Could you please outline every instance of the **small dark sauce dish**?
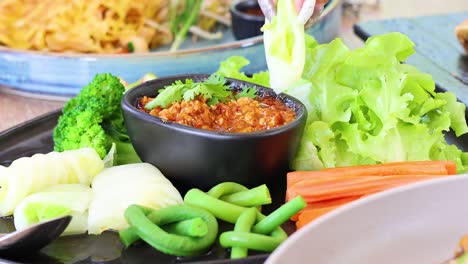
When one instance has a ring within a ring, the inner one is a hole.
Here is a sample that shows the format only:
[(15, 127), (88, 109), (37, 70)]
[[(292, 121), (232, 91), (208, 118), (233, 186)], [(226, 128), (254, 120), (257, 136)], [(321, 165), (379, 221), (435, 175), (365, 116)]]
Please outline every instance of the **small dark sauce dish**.
[(142, 84), (129, 90), (125, 95), (122, 101), (123, 114), (131, 141), (141, 159), (158, 167), (165, 176), (178, 188), (183, 192), (191, 188), (199, 188), (205, 191), (217, 184), (222, 182), (231, 181), (239, 183), (249, 187), (254, 187), (265, 183), (275, 190), (284, 189), (289, 165), (295, 154), (301, 138), (307, 115), (304, 105), (296, 99), (284, 94), (276, 95), (272, 89), (241, 81), (227, 78), (232, 89), (238, 89), (245, 85), (256, 88), (259, 96), (275, 96), (296, 112), (296, 119), (285, 125), (264, 131), (248, 133), (234, 133), (218, 132), (194, 128), (155, 117), (136, 108), (139, 99), (145, 96), (156, 96), (158, 90), (178, 80), (192, 79), (195, 83), (206, 80), (210, 75), (198, 75), (182, 75), (156, 79)]
[(264, 24), (265, 18), (261, 10), (257, 0), (239, 0), (233, 2), (230, 8), (231, 19), (232, 21), (232, 30), (235, 38), (239, 40), (256, 36), (263, 34), (260, 29)]

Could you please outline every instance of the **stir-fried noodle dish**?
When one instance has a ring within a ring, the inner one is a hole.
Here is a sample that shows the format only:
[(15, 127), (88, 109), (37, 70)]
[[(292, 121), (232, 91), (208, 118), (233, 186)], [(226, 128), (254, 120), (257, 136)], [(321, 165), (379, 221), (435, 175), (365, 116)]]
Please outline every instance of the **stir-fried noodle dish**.
[[(112, 53), (145, 52), (162, 45), (172, 45), (172, 50), (177, 49), (181, 42), (176, 40), (179, 33), (184, 36), (191, 32), (193, 37), (215, 38), (220, 37), (216, 27), (220, 24), (229, 25), (229, 14), (228, 10), (231, 0), (142, 0), (136, 1), (122, 0), (0, 0), (0, 45), (16, 49), (61, 52), (86, 53)], [(187, 30), (183, 31), (188, 22)]]

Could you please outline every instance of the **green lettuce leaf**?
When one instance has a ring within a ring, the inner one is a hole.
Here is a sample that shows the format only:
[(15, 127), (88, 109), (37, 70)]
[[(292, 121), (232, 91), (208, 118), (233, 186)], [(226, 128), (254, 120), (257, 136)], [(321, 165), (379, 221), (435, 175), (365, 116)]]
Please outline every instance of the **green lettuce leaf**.
[[(309, 36), (305, 36), (305, 64), (301, 75), (290, 79), (289, 85), (282, 91), (300, 100), (305, 106), (308, 112), (308, 120), (296, 155), (291, 165), (294, 170), (317, 170), (325, 167), (348, 166), (399, 161), (434, 160), (451, 160), (457, 163), (458, 172), (468, 171), (468, 154), (445, 141), (445, 132), (453, 130), (458, 137), (468, 132), (468, 128), (465, 117), (465, 105), (457, 101), (455, 94), (448, 92), (440, 93), (436, 91), (435, 83), (431, 76), (407, 64), (402, 64), (414, 51), (414, 45), (408, 37), (400, 33), (390, 33), (369, 38), (363, 48), (351, 50), (339, 39), (320, 45)], [(242, 76), (242, 67), (248, 64), (247, 60), (237, 57), (222, 65), (227, 77)], [(275, 74), (268, 63), (271, 78)], [(284, 61), (288, 58), (285, 50)], [(276, 69), (285, 64), (279, 64)]]
[(306, 47), (304, 25), (298, 19), (298, 15), (294, 4), (294, 0), (278, 0), (277, 7), (277, 15), (273, 17), (271, 22), (268, 20), (262, 28), (264, 35), (265, 56), (270, 74), (270, 86), (278, 93), (282, 92), (301, 77), (304, 67), (305, 61)]
[(433, 146), (430, 152), (430, 158), (433, 160), (451, 160), (455, 162), (457, 166), (457, 170), (463, 172), (467, 172), (468, 156), (468, 152), (463, 152), (454, 145), (451, 145), (444, 141), (439, 141)]
[(445, 141), (444, 133), (452, 129), (459, 136), (468, 132), (465, 117), (465, 106), (458, 102), (452, 93), (436, 93), (433, 79), (429, 75), (419, 72), (415, 67), (400, 63), (414, 52), (414, 45), (407, 36), (400, 33), (391, 33), (370, 38), (364, 47), (351, 51), (338, 39), (326, 44), (318, 45), (307, 51), (306, 65), (301, 80), (296, 82), (285, 91), (303, 102), (310, 114), (299, 149), (291, 168), (298, 170), (307, 169), (311, 170), (329, 167), (382, 163), (386, 162), (440, 159), (447, 159), (455, 161), (460, 172), (467, 171), (467, 154)]
[(269, 87), (269, 73), (266, 71), (264, 71), (253, 74), (253, 76), (249, 77), (241, 71), (243, 67), (247, 66), (250, 62), (245, 58), (241, 56), (232, 56), (220, 63), (220, 66), (216, 72), (218, 74), (220, 74), (226, 77), (232, 78), (253, 83), (264, 86)]
[[(351, 113), (350, 105), (352, 100), (356, 97), (357, 92), (336, 82), (334, 73), (337, 67), (343, 63), (349, 54), (349, 50), (340, 39), (336, 39), (328, 44), (318, 45), (314, 49), (310, 50), (307, 58), (306, 69), (302, 75), (303, 79), (310, 83), (310, 90), (303, 90), (302, 95), (297, 93), (297, 88), (293, 85), (287, 88), (284, 93), (293, 95), (306, 105), (311, 105), (308, 109), (308, 122), (316, 121), (320, 120), (329, 123), (333, 123), (339, 121), (345, 121), (349, 120)], [(299, 81), (294, 82), (297, 85)]]
[(467, 124), (465, 120), (465, 112), (466, 106), (462, 103), (458, 102), (456, 96), (452, 93), (446, 92), (444, 93), (436, 93), (435, 98), (446, 102), (446, 104), (441, 105), (440, 110), (442, 113), (448, 113), (450, 118), (450, 126), (455, 132), (457, 137), (468, 132), (468, 128)]

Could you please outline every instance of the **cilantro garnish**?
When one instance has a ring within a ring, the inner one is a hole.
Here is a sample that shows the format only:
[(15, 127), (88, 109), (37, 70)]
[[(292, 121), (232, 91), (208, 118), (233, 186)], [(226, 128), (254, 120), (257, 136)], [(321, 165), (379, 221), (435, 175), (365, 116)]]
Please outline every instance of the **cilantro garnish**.
[(243, 87), (242, 91), (234, 96), (236, 97), (234, 98), (238, 99), (242, 97), (245, 97), (252, 98), (252, 99), (256, 97), (257, 90), (253, 87)]
[(129, 53), (133, 53), (135, 50), (135, 48), (133, 42), (128, 42), (127, 47)]
[(166, 86), (162, 89), (159, 90), (159, 94), (152, 101), (145, 105), (145, 109), (150, 110), (158, 106), (165, 108), (172, 104), (174, 102), (179, 102), (183, 100), (187, 101), (194, 100), (198, 95), (206, 99), (209, 106), (220, 102), (224, 102), (229, 99), (236, 99), (243, 97), (255, 98), (257, 90), (253, 87), (243, 87), (242, 91), (238, 93), (234, 96), (233, 92), (228, 85), (224, 76), (216, 73), (211, 75), (208, 79), (202, 82), (195, 82), (191, 79), (187, 79), (184, 81), (179, 80), (170, 85)]

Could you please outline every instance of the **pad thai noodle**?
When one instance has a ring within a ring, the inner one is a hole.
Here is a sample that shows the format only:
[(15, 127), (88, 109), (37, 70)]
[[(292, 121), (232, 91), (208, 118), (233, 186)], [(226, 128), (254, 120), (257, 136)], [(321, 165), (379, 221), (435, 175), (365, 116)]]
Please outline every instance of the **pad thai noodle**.
[(219, 33), (215, 33), (217, 24), (229, 24), (229, 5), (231, 0), (124, 0), (0, 0), (0, 45), (16, 49), (61, 52), (86, 53), (112, 53), (145, 52), (160, 46), (172, 44), (174, 51), (181, 42), (176, 43), (178, 31), (183, 30), (186, 21), (191, 20), (188, 29), (194, 37), (214, 38), (219, 37)]

